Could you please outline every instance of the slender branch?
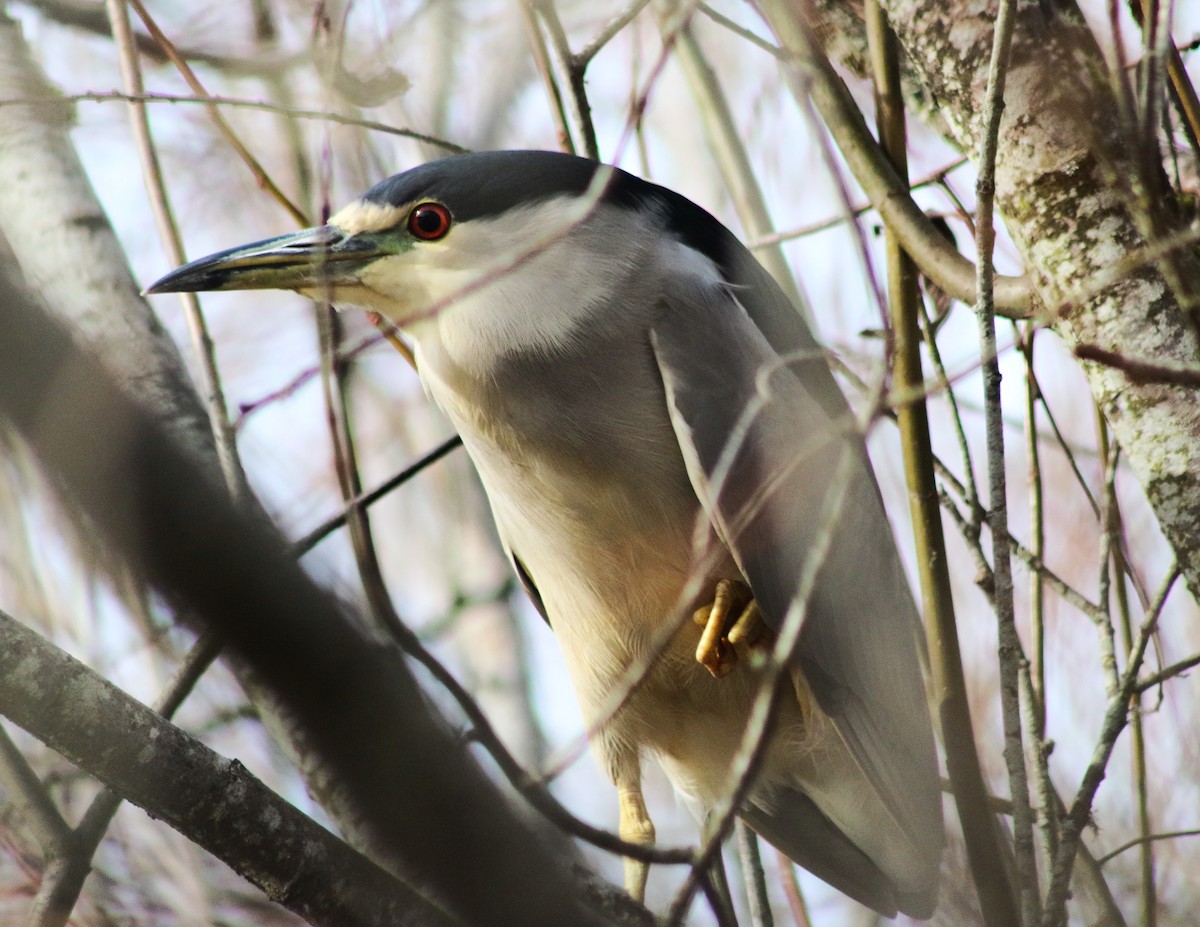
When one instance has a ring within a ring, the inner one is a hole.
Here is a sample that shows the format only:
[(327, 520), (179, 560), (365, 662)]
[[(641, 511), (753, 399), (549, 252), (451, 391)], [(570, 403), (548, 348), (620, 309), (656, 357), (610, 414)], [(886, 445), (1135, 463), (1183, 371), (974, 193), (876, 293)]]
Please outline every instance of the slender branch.
[(538, 812), (564, 831), (608, 852), (651, 863), (688, 864), (695, 862), (695, 854), (690, 848), (677, 848), (629, 843), (609, 831), (595, 827), (578, 818), (559, 802), (540, 780), (530, 775), (505, 746), (477, 702), (453, 675), (421, 642), (408, 628), (404, 627), (398, 635), (401, 648), (424, 667), (455, 700), (471, 725), (473, 738), (486, 749), (510, 783), (523, 795)]
[(1140, 836), (1124, 843), (1108, 853), (1098, 858), (1097, 863), (1102, 866), (1117, 856), (1135, 847), (1149, 843), (1165, 840), (1200, 836), (1200, 829), (1191, 829), (1156, 833)]
[(341, 322), (333, 306), (327, 303), (315, 307), (319, 338), (325, 415), (334, 455), (334, 466), (345, 509), (352, 549), (370, 613), (381, 630), (403, 623), (395, 611), (381, 568), (367, 510), (353, 501), (362, 495), (361, 475), (358, 465), (356, 444), (350, 422), (349, 407), (350, 400), (349, 389), (350, 362), (340, 358), (341, 338)]
[[(777, 637), (771, 649), (737, 749), (730, 761), (728, 777), (734, 784), (731, 790), (710, 808), (707, 838), (670, 907), (666, 922), (671, 927), (681, 924), (705, 870), (710, 867), (720, 852), (722, 842), (728, 835), (739, 810), (748, 796), (763, 758), (769, 729), (785, 690), (790, 690), (787, 668), (793, 661), (820, 571), (832, 548), (836, 526), (844, 511), (853, 467), (859, 459), (849, 448), (843, 448), (828, 484), (823, 504), (797, 584), (796, 591), (777, 633)], [(723, 479), (718, 466), (712, 480), (717, 495)]]
[(1128, 717), (1130, 700), (1138, 685), (1138, 677), (1146, 649), (1152, 636), (1156, 632), (1160, 615), (1181, 570), (1176, 564), (1167, 574), (1141, 624), (1118, 689), (1109, 700), (1099, 736), (1087, 769), (1064, 821), (1062, 841), (1053, 864), (1051, 878), (1043, 910), (1042, 927), (1052, 927), (1065, 922), (1065, 905), (1072, 865), (1090, 815), (1095, 793), (1103, 779), (1109, 758)]
[(1116, 658), (1115, 635), (1111, 611), (1111, 557), (1116, 529), (1112, 514), (1112, 507), (1115, 494), (1115, 479), (1119, 463), (1119, 448), (1106, 446), (1104, 490), (1102, 497), (1102, 512), (1099, 537), (1100, 545), (1098, 588), (1099, 613), (1094, 621), (1099, 638), (1098, 646), (1102, 672), (1104, 676), (1106, 693), (1111, 698), (1121, 683)]
[(699, 887), (709, 904), (710, 911), (718, 927), (737, 927), (734, 915), (729, 905), (727, 897), (722, 894), (713, 876), (712, 868), (706, 868), (697, 872), (697, 879)]
[(462, 153), (468, 150), (447, 140), (380, 122), (326, 111), (293, 108), (270, 102), (218, 95), (193, 95), (146, 92), (134, 94), (114, 91), (77, 93), (53, 98), (0, 98), (0, 107), (18, 105), (43, 105), (66, 102), (113, 102), (195, 104), (255, 110), (301, 119), (319, 120), (407, 138), (441, 148), (452, 153)]
[(587, 61), (580, 62), (573, 54), (553, 0), (532, 0), (533, 5), (548, 34), (551, 57), (559, 72), (558, 85), (566, 90), (565, 95), (566, 109), (572, 125), (576, 150), (592, 160), (599, 161), (599, 150), (584, 81)]
[[(868, 203), (853, 206), (848, 216), (844, 211), (835, 216), (805, 225), (756, 238), (751, 238), (746, 241), (747, 248), (756, 250), (787, 241), (804, 237), (834, 228), (874, 210), (874, 206)], [(968, 163), (966, 157), (961, 157), (932, 173), (912, 182), (909, 187), (910, 192), (932, 186), (941, 184), (948, 173)]]
[(1176, 365), (1165, 364), (1129, 356), (1094, 345), (1086, 344), (1079, 344), (1074, 347), (1074, 354), (1081, 359), (1095, 362), (1123, 371), (1134, 383), (1158, 383), (1193, 388), (1200, 388), (1200, 369)]
[[(969, 443), (966, 434), (957, 396), (945, 369), (933, 324), (928, 315), (926, 304), (922, 299), (919, 306), (921, 313), (921, 334), (935, 372), (937, 382), (950, 410), (963, 473), (963, 483), (954, 480), (956, 490), (971, 510), (980, 509), (980, 505)], [(952, 480), (948, 471), (935, 456), (933, 460), (935, 471), (945, 479)]]
[(30, 828), (45, 859), (50, 861), (70, 854), (73, 837), (71, 829), (60, 813), (46, 788), (5, 729), (0, 725), (0, 779), (8, 798), (17, 808), (22, 821)]
[(521, 14), (536, 68), (541, 78), (550, 101), (550, 109), (555, 122), (561, 150), (570, 154), (577, 153), (568, 123), (565, 105), (562, 94), (551, 67), (547, 45), (537, 21), (535, 10), (535, 0), (523, 0), (520, 5)]
[[(1101, 574), (1106, 577), (1109, 569), (1116, 573), (1115, 596), (1124, 652), (1128, 659), (1134, 645), (1129, 598), (1125, 576), (1132, 573), (1122, 551), (1123, 524), (1115, 484), (1120, 451), (1110, 440), (1108, 426), (1098, 406), (1096, 410), (1098, 443), (1102, 456), (1110, 458), (1105, 487), (1105, 519), (1101, 526), (1108, 541), (1107, 559)], [(1152, 833), (1149, 804), (1145, 737), (1143, 729), (1140, 692), (1135, 692), (1130, 703), (1131, 766), (1140, 835), (1144, 837)], [(1152, 843), (1148, 841), (1142, 844), (1139, 863), (1142, 927), (1154, 927), (1157, 920), (1157, 904), (1155, 882), (1154, 849)], [(1107, 623), (1107, 640), (1102, 643), (1102, 653), (1107, 654), (1112, 647), (1112, 620)], [(1115, 659), (1112, 674), (1115, 685)]]
[[(233, 499), (242, 499), (249, 490), (237, 453), (235, 432), (229, 417), (215, 354), (215, 346), (200, 308), (198, 296), (192, 292), (179, 294), (200, 371), (203, 398), (223, 475)], [(172, 265), (177, 266), (186, 262), (182, 238), (170, 208), (167, 191), (158, 156), (152, 140), (145, 103), (130, 99), (128, 107), (131, 126), (148, 195), (162, 244)], [(132, 97), (142, 94), (144, 90), (125, 0), (106, 0), (106, 6), (118, 53), (121, 72), (126, 93)]]
[(1050, 774), (1049, 757), (1054, 744), (1047, 739), (1045, 732), (1045, 704), (1034, 687), (1028, 663), (1023, 663), (1020, 674), (1022, 720), (1026, 727), (1035, 771), (1034, 791), (1037, 797), (1037, 814), (1043, 854), (1046, 859), (1054, 859), (1059, 843), (1059, 798)]
[(576, 68), (585, 69), (598, 52), (602, 49), (642, 11), (648, 4), (650, 0), (633, 0), (626, 8), (611, 19), (589, 43), (580, 51), (574, 55), (573, 63)]
[(995, 167), (1007, 69), (1014, 25), (1015, 0), (1001, 0), (994, 35), (983, 115), (983, 135), (978, 152), (977, 210), (976, 227), (977, 257), (976, 304), (983, 369), (993, 565), (995, 605), (998, 628), (998, 651), (1005, 760), (1014, 807), (1013, 829), (1022, 924), (1033, 927), (1041, 915), (1033, 836), (1033, 820), (1024, 752), (1019, 693), (1023, 659), (1015, 619), (1007, 510), (1005, 456), (998, 359), (996, 355), (995, 311), (993, 278)]
[[(941, 724), (942, 738), (967, 848), (967, 856), (986, 923), (993, 926), (1012, 924), (1016, 915), (1014, 887), (1007, 881), (1001, 830), (989, 809), (969, 710), (935, 477), (928, 416), (924, 399), (903, 403), (896, 410), (907, 482), (932, 671), (934, 705)], [(902, 393), (925, 388), (920, 351), (921, 297), (916, 269), (889, 224), (886, 242), (894, 350), (894, 391)], [(869, 46), (875, 82), (878, 130), (883, 148), (902, 182), (907, 183), (906, 137), (900, 80), (898, 44), (879, 5), (871, 0), (865, 8)], [(973, 485), (968, 456), (966, 478)]]
[(795, 865), (782, 851), (776, 851), (776, 858), (785, 895), (787, 899), (795, 927), (812, 927), (812, 922), (806, 901), (799, 885), (795, 870)]
[[(281, 55), (256, 55), (240, 57), (219, 54), (193, 47), (179, 47), (179, 53), (183, 58), (224, 72), (230, 76), (253, 76), (267, 78), (283, 76), (311, 59), (307, 49)], [(26, 3), (57, 23), (101, 36), (112, 36), (111, 23), (102, 3), (66, 0), (25, 0)], [(133, 37), (137, 52), (155, 63), (162, 64), (169, 60), (160, 45), (150, 36), (138, 32)]]
[[(925, 275), (953, 297), (967, 303), (974, 301), (976, 269), (937, 229), (915, 202), (869, 131), (856, 103), (808, 31), (794, 6), (779, 0), (765, 0), (759, 5), (784, 48), (789, 52), (790, 70), (800, 69), (810, 89), (811, 97), (860, 187)], [(1031, 286), (1025, 277), (995, 277), (996, 308), (1009, 318), (1025, 318), (1033, 312)]]
[(739, 820), (735, 828), (739, 860), (745, 886), (752, 927), (774, 927), (774, 917), (771, 908), (757, 834), (744, 821)]
[(1186, 672), (1188, 670), (1200, 665), (1200, 653), (1170, 665), (1139, 681), (1135, 690), (1140, 694)]
[(788, 57), (786, 52), (725, 16), (705, 3), (701, 2), (696, 4), (698, 10), (715, 23), (776, 58), (782, 61), (786, 61)]
[(350, 511), (355, 508), (362, 509), (368, 508), (381, 498), (409, 480), (462, 444), (461, 438), (456, 435), (444, 441), (432, 450), (373, 489), (346, 501), (346, 505), (342, 512), (326, 520), (304, 536), (293, 543), (292, 548), (298, 557), (308, 552), (331, 533), (346, 524)]
[[(321, 374), (320, 363), (304, 368), (283, 385), (256, 399), (239, 404), (239, 413), (234, 422), (234, 430), (240, 430), (251, 415), (275, 402), (290, 398), (302, 387)], [(382, 331), (363, 336), (357, 343), (340, 351), (338, 357), (344, 361), (356, 358), (367, 350), (388, 340)]]
[[(744, 134), (738, 128), (718, 75), (710, 63), (691, 25), (686, 23), (679, 31), (674, 45), (675, 56), (691, 88), (712, 154), (747, 237), (759, 241), (773, 234), (773, 224), (764, 194), (758, 182), (743, 140)], [(812, 325), (812, 312), (799, 288), (779, 242), (760, 248), (757, 256), (804, 319)], [(665, 14), (660, 20), (661, 28), (667, 29)]]
[[(1045, 517), (1040, 443), (1037, 432), (1037, 403), (1040, 393), (1033, 371), (1036, 330), (1033, 326), (1014, 325), (1025, 366), (1024, 388), (1025, 408), (1025, 447), (1028, 469), (1030, 521), (1032, 532), (1030, 547), (1032, 555), (1040, 560), (1044, 555), (1045, 539)], [(1045, 711), (1045, 623), (1043, 578), (1035, 571), (1032, 575), (1029, 592), (1030, 626), (1032, 649), (1030, 680), (1035, 702), (1036, 729), (1039, 743), (1044, 736), (1046, 722)]]
[(292, 217), (302, 227), (308, 224), (306, 214), (287, 197), (274, 183), (267, 172), (239, 139), (221, 113), (219, 107), (212, 103), (207, 92), (191, 68), (178, 52), (150, 15), (140, 0), (125, 0), (135, 11), (154, 39), (158, 42), (194, 93), (210, 102), (208, 108), (211, 118), (222, 135), (252, 172), (257, 183), (271, 195)]

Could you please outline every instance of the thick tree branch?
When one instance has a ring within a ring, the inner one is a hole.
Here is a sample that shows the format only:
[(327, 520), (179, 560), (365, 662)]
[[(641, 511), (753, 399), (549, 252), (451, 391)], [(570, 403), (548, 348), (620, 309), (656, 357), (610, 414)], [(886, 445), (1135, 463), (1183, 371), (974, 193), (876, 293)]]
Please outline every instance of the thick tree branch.
[(217, 754), (8, 615), (0, 611), (0, 712), (118, 793), (204, 847), (283, 906), (316, 925), (440, 925), (446, 927), (459, 923), (411, 888), (400, 883), (268, 789), (239, 763)]
[[(1078, 12), (1031, 4), (1017, 11), (1003, 125), (1011, 126), (1010, 143), (998, 150), (995, 205), (1027, 263), (1044, 305), (1057, 308), (1050, 321), (1070, 348), (1085, 344), (1153, 360), (1161, 367), (1195, 368), (1200, 357), (1200, 339), (1168, 283), (1153, 262), (1111, 271), (1126, 256), (1156, 247), (1141, 237), (1121, 184), (1135, 172), (1107, 81), (1105, 60)], [(1124, 371), (1092, 362), (1083, 366), (1091, 389), (1149, 500), (1192, 588), (1200, 588), (1200, 407), (1191, 392), (1172, 385), (1136, 382)], [(885, 0), (889, 16), (924, 83), (940, 104), (955, 142), (967, 151), (979, 135), (995, 10), (939, 0)]]

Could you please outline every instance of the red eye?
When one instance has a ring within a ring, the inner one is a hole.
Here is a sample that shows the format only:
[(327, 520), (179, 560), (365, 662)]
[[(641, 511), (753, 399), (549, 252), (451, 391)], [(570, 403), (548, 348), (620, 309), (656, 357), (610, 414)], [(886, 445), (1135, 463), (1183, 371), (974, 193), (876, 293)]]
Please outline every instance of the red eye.
[(449, 210), (441, 204), (431, 202), (421, 204), (414, 208), (408, 217), (407, 226), (410, 233), (416, 238), (429, 241), (440, 239), (448, 233), (451, 225), (451, 216)]

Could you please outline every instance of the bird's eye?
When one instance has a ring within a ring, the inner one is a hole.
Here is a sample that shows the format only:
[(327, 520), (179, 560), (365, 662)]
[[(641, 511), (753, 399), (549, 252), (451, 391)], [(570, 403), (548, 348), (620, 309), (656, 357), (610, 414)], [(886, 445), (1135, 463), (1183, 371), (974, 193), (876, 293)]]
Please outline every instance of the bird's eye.
[(416, 238), (428, 241), (440, 239), (447, 234), (451, 226), (451, 216), (449, 210), (441, 204), (430, 202), (418, 205), (413, 209), (408, 218), (407, 225), (409, 232)]

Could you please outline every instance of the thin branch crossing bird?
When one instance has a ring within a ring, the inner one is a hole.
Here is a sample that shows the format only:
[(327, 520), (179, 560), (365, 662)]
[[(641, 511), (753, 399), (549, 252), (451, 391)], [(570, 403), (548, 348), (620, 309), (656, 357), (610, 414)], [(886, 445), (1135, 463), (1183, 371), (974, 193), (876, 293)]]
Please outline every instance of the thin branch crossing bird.
[[(645, 845), (655, 838), (640, 786), (643, 755), (655, 756), (675, 786), (702, 814), (729, 801), (748, 725), (762, 717), (765, 735), (738, 813), (761, 836), (831, 885), (881, 913), (929, 917), (934, 910), (943, 830), (936, 757), (923, 680), (921, 627), (858, 427), (815, 339), (774, 281), (722, 223), (681, 195), (595, 162), (551, 152), (507, 151), (455, 155), (386, 179), (318, 227), (225, 251), (184, 265), (150, 287), (152, 293), (279, 287), (379, 312), (410, 335), (425, 388), (457, 428), (486, 488), (500, 537), (525, 588), (560, 642), (596, 753), (618, 790), (621, 836)], [(626, 888), (642, 899), (648, 867), (627, 859)], [(773, 712), (756, 715), (764, 685), (772, 688)]]

